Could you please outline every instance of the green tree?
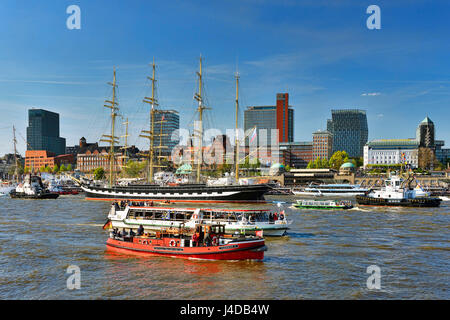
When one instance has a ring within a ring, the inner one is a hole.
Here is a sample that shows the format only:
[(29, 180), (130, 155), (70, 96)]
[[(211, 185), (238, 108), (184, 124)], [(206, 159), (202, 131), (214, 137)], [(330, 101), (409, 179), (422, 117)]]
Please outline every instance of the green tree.
[(72, 165), (70, 164), (68, 164), (67, 169), (67, 171), (72, 171), (73, 169), (72, 170)]
[(59, 169), (59, 172), (63, 172), (67, 171), (67, 169), (64, 164), (62, 164)]
[(31, 171), (30, 167), (26, 166), (25, 165), (24, 172), (25, 173), (30, 173)]
[(97, 168), (96, 168), (93, 173), (94, 173), (94, 179), (97, 180), (103, 180), (105, 177), (105, 170), (101, 167)]
[(348, 161), (348, 154), (344, 151), (336, 151), (331, 157), (329, 161), (329, 166), (334, 169), (338, 171), (341, 166), (341, 165)]
[(127, 163), (123, 170), (128, 177), (135, 178), (139, 176), (142, 171), (146, 168), (146, 162), (139, 162), (131, 160), (127, 162)]
[(53, 168), (52, 172), (56, 174), (57, 173), (59, 172), (59, 168), (57, 164), (55, 164), (55, 166)]

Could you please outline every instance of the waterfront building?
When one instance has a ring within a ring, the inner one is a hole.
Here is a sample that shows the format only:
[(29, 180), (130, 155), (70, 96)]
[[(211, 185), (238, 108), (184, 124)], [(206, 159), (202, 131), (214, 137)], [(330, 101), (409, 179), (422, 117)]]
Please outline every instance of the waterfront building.
[[(110, 146), (100, 147), (89, 147), (80, 151), (77, 155), (77, 169), (81, 172), (88, 173), (100, 167), (102, 167), (106, 171), (110, 172), (110, 161), (109, 154)], [(121, 146), (116, 146), (118, 147), (114, 147), (115, 151), (115, 160), (113, 166), (114, 166), (113, 170), (116, 172), (120, 171), (125, 164), (125, 158), (122, 153)]]
[(415, 139), (381, 139), (377, 140), (373, 140), (367, 143), (364, 147), (364, 168), (366, 168), (368, 164), (375, 165), (379, 164), (382, 165), (389, 165), (406, 164), (413, 168), (417, 168), (418, 164), (418, 156), (419, 142)]
[(435, 140), (435, 155), (437, 160), (441, 163), (445, 165), (446, 163), (450, 161), (450, 148), (443, 148), (445, 144), (445, 141), (441, 140)]
[(325, 131), (319, 130), (313, 133), (313, 152), (312, 159), (314, 160), (318, 158), (327, 160), (332, 156), (333, 146), (333, 136), (329, 131)]
[(282, 142), (279, 146), (281, 161), (284, 165), (288, 165), (292, 168), (306, 168), (309, 162), (313, 160), (313, 142)]
[(56, 155), (60, 155), (65, 154), (65, 148), (66, 142), (65, 138), (60, 137), (59, 116), (60, 114), (41, 109), (29, 109), (28, 113), (27, 142), (27, 150), (45, 150), (55, 154)]
[[(66, 147), (66, 153), (73, 155), (76, 161), (77, 169), (83, 172), (88, 172), (99, 167), (103, 167), (104, 169), (109, 171), (109, 162), (107, 158), (108, 153), (110, 150), (110, 146), (99, 146), (97, 142), (93, 143), (88, 143), (84, 137), (79, 139), (79, 144), (71, 147)], [(122, 166), (127, 159), (140, 160), (139, 149), (133, 145), (127, 147), (126, 152), (122, 146), (115, 146), (114, 149), (117, 158), (122, 158), (117, 165), (118, 166), (117, 170), (120, 170), (120, 166)]]
[[(258, 136), (259, 145), (263, 144), (264, 138), (268, 145), (271, 145), (273, 141), (271, 139), (271, 130), (278, 129), (278, 142), (293, 142), (294, 130), (294, 111), (291, 105), (289, 106), (289, 93), (278, 93), (276, 96), (276, 106), (249, 106), (244, 112), (244, 129), (246, 133), (250, 130), (256, 127)], [(263, 132), (262, 129), (266, 130), (265, 137), (260, 136)], [(245, 140), (247, 146), (251, 137)]]
[(59, 167), (62, 165), (74, 165), (75, 160), (73, 155), (69, 154), (60, 155), (56, 155), (55, 153), (45, 150), (27, 150), (25, 154), (25, 167), (30, 168), (30, 171), (34, 173), (40, 171), (41, 168), (45, 167), (49, 167), (53, 169), (56, 165)]
[(368, 140), (368, 128), (366, 111), (357, 109), (342, 109), (340, 110), (332, 110), (332, 119), (327, 119), (327, 131), (333, 134), (333, 140), (332, 153), (339, 151), (346, 151), (349, 157), (363, 157), (363, 149)]
[(80, 153), (81, 150), (88, 148), (98, 148), (98, 143), (87, 143), (86, 139), (85, 137), (81, 137), (78, 145), (70, 146), (66, 147), (66, 154), (72, 154), (76, 157), (78, 153)]
[(418, 125), (418, 126), (416, 130), (416, 139), (419, 143), (420, 148), (421, 147), (430, 148), (435, 148), (435, 129), (434, 124), (428, 116)]
[[(155, 113), (154, 124), (154, 131), (155, 137), (154, 146), (162, 146), (161, 151), (161, 156), (170, 157), (171, 153), (173, 149), (179, 142), (179, 136), (177, 135), (177, 131), (180, 127), (180, 121), (178, 112), (174, 110), (159, 110)], [(155, 152), (159, 155), (159, 149)]]

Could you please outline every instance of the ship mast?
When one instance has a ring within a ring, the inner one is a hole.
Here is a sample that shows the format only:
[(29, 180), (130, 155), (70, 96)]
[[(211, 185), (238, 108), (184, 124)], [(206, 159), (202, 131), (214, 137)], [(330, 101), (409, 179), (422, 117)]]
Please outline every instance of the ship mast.
[(157, 100), (155, 97), (155, 86), (156, 80), (155, 76), (156, 72), (156, 66), (153, 58), (152, 69), (153, 69), (152, 78), (148, 77), (148, 79), (152, 81), (152, 96), (143, 98), (145, 99), (142, 101), (151, 105), (150, 116), (150, 131), (142, 130), (142, 134), (139, 136), (141, 137), (149, 139), (150, 144), (149, 147), (149, 155), (148, 153), (149, 163), (148, 182), (151, 183), (153, 182), (153, 169), (154, 147), (154, 141), (155, 137), (154, 132), (154, 118), (157, 111), (155, 108), (158, 104)]
[(15, 127), (13, 124), (13, 138), (14, 150), (15, 168), (15, 173), (14, 173), (16, 177), (16, 182), (18, 182), (18, 164), (17, 151), (16, 146), (17, 142), (15, 132)]
[(118, 138), (114, 136), (115, 130), (115, 121), (117, 114), (118, 109), (119, 111), (118, 104), (116, 101), (116, 71), (114, 67), (113, 76), (113, 83), (108, 82), (108, 84), (112, 86), (112, 101), (106, 100), (105, 101), (106, 104), (103, 106), (111, 109), (111, 135), (102, 135), (107, 139), (102, 139), (99, 141), (109, 142), (110, 144), (109, 161), (110, 167), (109, 184), (111, 188), (113, 184), (114, 172), (114, 163), (115, 161), (114, 146)]
[(127, 117), (125, 122), (122, 123), (126, 126), (125, 133), (125, 135), (121, 136), (121, 138), (125, 138), (124, 145), (122, 148), (124, 151), (125, 166), (127, 163), (128, 155), (127, 150), (129, 147), (127, 143), (129, 135), (128, 132), (128, 126), (129, 122)]
[(239, 180), (239, 149), (238, 128), (238, 118), (239, 100), (238, 102), (239, 94), (239, 74), (237, 71), (235, 75), (236, 83), (236, 101), (235, 99), (236, 105), (236, 119), (235, 128), (236, 132), (235, 133), (235, 144), (236, 148), (235, 155), (235, 178), (237, 183)]
[(162, 143), (162, 138), (163, 136), (167, 136), (169, 134), (163, 134), (163, 123), (167, 121), (165, 119), (164, 121), (165, 114), (161, 110), (160, 114), (161, 114), (160, 120), (158, 122), (160, 125), (160, 133), (159, 135), (160, 139), (159, 150), (158, 163), (158, 167), (163, 167), (162, 163), (161, 165), (161, 159), (163, 158), (167, 158), (164, 156), (162, 156), (162, 149), (164, 148), (168, 148), (167, 146), (163, 146)]
[(200, 126), (198, 131), (199, 147), (197, 158), (198, 159), (197, 172), (197, 183), (201, 182), (200, 181), (200, 173), (202, 161), (203, 127), (203, 110), (207, 109), (206, 108), (203, 104), (202, 89), (202, 57), (200, 56), (199, 72), (197, 72), (199, 84), (198, 93), (196, 93), (194, 97), (198, 102), (198, 107), (197, 111), (199, 112), (199, 124)]

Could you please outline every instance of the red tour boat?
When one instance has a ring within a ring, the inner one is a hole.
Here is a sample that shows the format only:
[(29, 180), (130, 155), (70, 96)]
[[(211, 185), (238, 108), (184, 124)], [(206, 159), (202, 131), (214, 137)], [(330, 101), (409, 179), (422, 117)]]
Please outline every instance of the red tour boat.
[(137, 235), (132, 232), (131, 235), (118, 232), (116, 228), (110, 233), (110, 237), (107, 241), (107, 249), (113, 251), (121, 253), (148, 254), (176, 257), (213, 260), (262, 260), (267, 249), (265, 245), (264, 239), (258, 236), (225, 235), (225, 225), (198, 224), (193, 235), (188, 229), (180, 228), (165, 229), (153, 235), (143, 234), (143, 228), (139, 230)]

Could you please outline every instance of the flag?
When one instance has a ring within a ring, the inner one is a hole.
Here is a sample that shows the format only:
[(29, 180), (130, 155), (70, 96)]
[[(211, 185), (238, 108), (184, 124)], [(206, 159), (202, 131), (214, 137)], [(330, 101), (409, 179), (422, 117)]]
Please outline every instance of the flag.
[(254, 142), (252, 141), (256, 138), (257, 134), (257, 131), (255, 126), (250, 142)]
[(255, 231), (255, 235), (258, 237), (261, 237), (262, 239), (263, 235), (263, 230), (257, 230), (259, 231)]
[(112, 228), (112, 224), (111, 220), (109, 220), (104, 224), (103, 229), (103, 230), (110, 229)]

